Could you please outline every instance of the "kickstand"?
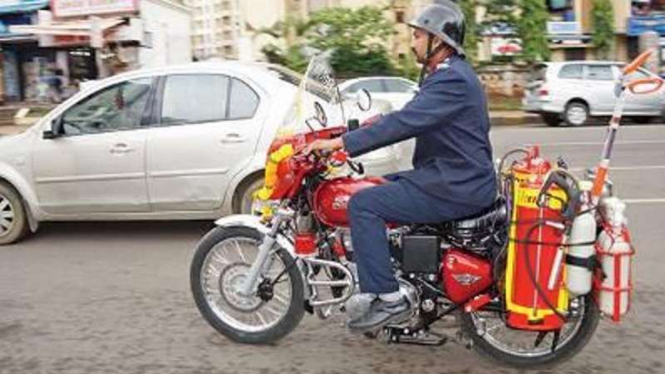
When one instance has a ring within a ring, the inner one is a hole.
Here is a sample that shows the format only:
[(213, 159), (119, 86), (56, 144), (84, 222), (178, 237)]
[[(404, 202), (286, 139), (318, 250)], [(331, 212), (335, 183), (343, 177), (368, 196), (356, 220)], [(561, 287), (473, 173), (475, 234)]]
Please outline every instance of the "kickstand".
[(408, 328), (392, 327), (386, 327), (384, 331), (387, 337), (387, 344), (407, 344), (431, 346), (440, 346), (446, 343), (448, 339), (447, 336), (438, 334), (427, 330), (419, 330), (413, 331)]

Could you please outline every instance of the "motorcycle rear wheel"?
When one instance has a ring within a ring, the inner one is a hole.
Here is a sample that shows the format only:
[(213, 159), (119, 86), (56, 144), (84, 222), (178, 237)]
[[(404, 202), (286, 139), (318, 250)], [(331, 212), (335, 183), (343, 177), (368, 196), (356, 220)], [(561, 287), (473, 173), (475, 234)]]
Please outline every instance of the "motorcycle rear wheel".
[(246, 344), (269, 344), (283, 338), (296, 328), (304, 316), (304, 284), (300, 271), (291, 254), (283, 248), (279, 248), (274, 252), (272, 265), (265, 276), (269, 280), (274, 280), (281, 272), (283, 274), (272, 290), (274, 296), (261, 298), (259, 292), (249, 297), (242, 296), (236, 290), (251, 266), (263, 237), (256, 229), (242, 227), (218, 227), (209, 232), (197, 246), (190, 268), (190, 284), (192, 293), (197, 306), (202, 315), (213, 328), (233, 341)]
[[(506, 326), (501, 327), (513, 335), (525, 334), (525, 342), (532, 337), (534, 344), (533, 350), (512, 348), (497, 339), (487, 332), (491, 329), (484, 327), (485, 334), (479, 326), (481, 322), (480, 312), (468, 313), (461, 313), (460, 318), (462, 332), (473, 341), (474, 348), (478, 353), (504, 365), (522, 369), (546, 369), (560, 364), (572, 358), (584, 348), (594, 334), (600, 319), (600, 311), (590, 295), (577, 299), (584, 305), (579, 307), (582, 312), (578, 318), (563, 326), (573, 330), (566, 336), (563, 332), (559, 342), (554, 351), (550, 350), (553, 333), (549, 333), (550, 337), (544, 339), (545, 343), (535, 346), (537, 332), (532, 332), (512, 330)], [(504, 322), (497, 316), (498, 321), (497, 326)]]

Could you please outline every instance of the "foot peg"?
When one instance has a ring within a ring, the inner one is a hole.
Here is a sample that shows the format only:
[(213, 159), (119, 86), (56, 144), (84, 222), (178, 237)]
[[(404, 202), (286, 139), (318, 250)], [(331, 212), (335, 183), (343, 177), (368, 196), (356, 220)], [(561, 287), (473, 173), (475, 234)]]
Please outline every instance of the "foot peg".
[(384, 331), (387, 337), (388, 344), (409, 344), (431, 346), (440, 346), (444, 344), (448, 341), (448, 338), (444, 335), (437, 334), (426, 330), (413, 331), (408, 328), (394, 327), (386, 327)]

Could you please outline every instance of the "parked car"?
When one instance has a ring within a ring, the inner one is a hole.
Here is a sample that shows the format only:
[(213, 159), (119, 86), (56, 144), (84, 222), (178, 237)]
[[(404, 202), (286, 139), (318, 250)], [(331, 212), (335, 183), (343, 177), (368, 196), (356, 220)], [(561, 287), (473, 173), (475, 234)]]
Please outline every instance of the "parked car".
[[(615, 83), (624, 64), (619, 62), (570, 61), (566, 62), (545, 63), (537, 65), (527, 86), (523, 100), (523, 107), (525, 111), (540, 114), (547, 125), (556, 127), (563, 120), (567, 125), (576, 126), (587, 124), (592, 117), (603, 116), (611, 116), (617, 100), (615, 93)], [(632, 117), (639, 121), (649, 121), (654, 118), (662, 118), (665, 99), (665, 87), (655, 92), (645, 95), (633, 95), (629, 96), (624, 110), (625, 116)], [(627, 78), (631, 80), (657, 76), (645, 69), (639, 69)]]
[(362, 89), (364, 89), (371, 93), (372, 97), (377, 99), (389, 101), (395, 110), (399, 110), (409, 101), (413, 98), (418, 89), (418, 85), (414, 82), (405, 78), (395, 77), (365, 77), (345, 81), (340, 86), (340, 90), (343, 95), (353, 95)]
[[(247, 212), (251, 210), (253, 192), (261, 187), (267, 150), (280, 125), (289, 112), (299, 79), (297, 74), (281, 67), (265, 64), (242, 64), (235, 62), (197, 63), (182, 66), (131, 72), (93, 83), (57, 107), (24, 133), (0, 138), (0, 245), (14, 242), (30, 230), (35, 231), (40, 221), (213, 219), (232, 212)], [(380, 175), (397, 171), (405, 156), (389, 148), (377, 151), (360, 158), (369, 174)], [(384, 110), (389, 110), (389, 104), (383, 103)]]

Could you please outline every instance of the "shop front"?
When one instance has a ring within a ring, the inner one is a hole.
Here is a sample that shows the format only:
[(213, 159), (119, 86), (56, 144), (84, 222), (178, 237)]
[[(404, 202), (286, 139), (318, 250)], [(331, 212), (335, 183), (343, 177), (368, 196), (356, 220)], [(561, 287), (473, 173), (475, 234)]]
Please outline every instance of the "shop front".
[(20, 41), (0, 41), (4, 59), (3, 66), (12, 65), (5, 69), (2, 75), (5, 79), (5, 99), (9, 101), (60, 101), (77, 92), (81, 82), (103, 78), (127, 71), (145, 67), (151, 67), (191, 61), (191, 14), (189, 9), (165, 0), (107, 0), (103, 1), (87, 0), (44, 0), (43, 8), (34, 10), (20, 22), (7, 23), (6, 29), (12, 38), (23, 37)]

